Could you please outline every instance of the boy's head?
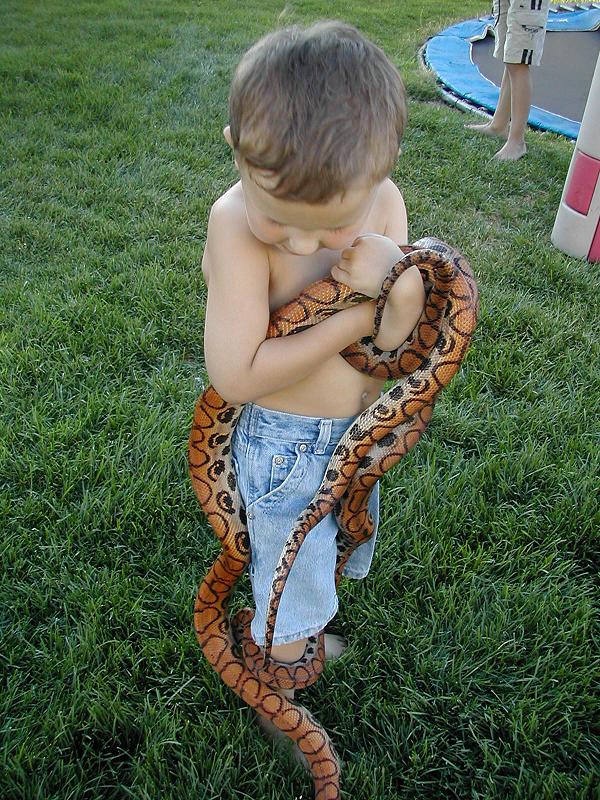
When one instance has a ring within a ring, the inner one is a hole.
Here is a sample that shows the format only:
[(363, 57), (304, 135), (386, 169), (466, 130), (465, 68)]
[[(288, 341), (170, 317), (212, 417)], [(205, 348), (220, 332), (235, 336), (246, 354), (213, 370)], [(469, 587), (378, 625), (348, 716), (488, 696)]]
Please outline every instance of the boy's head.
[(276, 31), (259, 40), (243, 57), (235, 72), (230, 91), (230, 127), (226, 134), (233, 147), (240, 167), (275, 198), (313, 203), (326, 202), (354, 187), (372, 188), (390, 174), (395, 162), (406, 119), (406, 105), (403, 85), (398, 71), (379, 48), (365, 38), (353, 27), (339, 22), (319, 22), (307, 29), (296, 27)]

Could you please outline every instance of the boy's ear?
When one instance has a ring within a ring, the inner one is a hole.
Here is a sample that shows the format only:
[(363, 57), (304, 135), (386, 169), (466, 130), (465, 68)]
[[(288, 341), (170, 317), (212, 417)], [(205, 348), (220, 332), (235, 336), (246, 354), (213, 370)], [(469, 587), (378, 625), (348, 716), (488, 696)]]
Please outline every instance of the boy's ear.
[(232, 150), (234, 155), (234, 161), (236, 169), (239, 171), (239, 166), (235, 152), (233, 141), (231, 135), (230, 127), (228, 124), (223, 130), (223, 134), (226, 141)]

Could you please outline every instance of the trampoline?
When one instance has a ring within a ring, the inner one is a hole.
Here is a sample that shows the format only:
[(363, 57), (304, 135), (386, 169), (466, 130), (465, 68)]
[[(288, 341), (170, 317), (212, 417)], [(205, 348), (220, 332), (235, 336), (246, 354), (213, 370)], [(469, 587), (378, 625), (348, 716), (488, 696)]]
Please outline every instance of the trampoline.
[[(600, 2), (576, 4), (572, 3), (550, 7), (542, 64), (540, 68), (533, 67), (533, 97), (529, 120), (530, 126), (559, 133), (573, 139), (577, 138), (600, 47)], [(450, 27), (430, 39), (421, 51), (425, 63), (436, 75), (446, 100), (463, 108), (492, 112), (496, 109), (503, 69), (502, 61), (494, 58), (493, 16), (488, 16), (464, 21)]]

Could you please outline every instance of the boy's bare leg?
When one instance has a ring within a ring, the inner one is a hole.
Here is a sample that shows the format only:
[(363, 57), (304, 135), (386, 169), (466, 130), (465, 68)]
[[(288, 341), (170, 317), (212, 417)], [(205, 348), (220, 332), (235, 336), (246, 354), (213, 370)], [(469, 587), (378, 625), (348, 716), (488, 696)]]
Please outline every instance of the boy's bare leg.
[[(303, 639), (281, 645), (273, 645), (271, 652), (272, 658), (277, 661), (285, 663), (292, 663), (299, 659), (303, 654), (307, 643), (307, 639)], [(293, 697), (293, 691), (291, 696)]]
[[(307, 638), (291, 643), (272, 647), (272, 655), (275, 660), (285, 663), (292, 663), (297, 660), (303, 655), (306, 646)], [(325, 660), (333, 660), (341, 656), (346, 646), (346, 642), (340, 635), (326, 633), (325, 638)], [(268, 735), (277, 742), (288, 744), (289, 740), (273, 723), (257, 714), (259, 724)], [(305, 757), (295, 744), (292, 749), (293, 755), (297, 762), (308, 768), (308, 764)], [(279, 689), (277, 693), (293, 701), (295, 693), (293, 689)]]
[[(267, 735), (279, 744), (287, 746), (293, 745), (291, 751), (295, 760), (308, 769), (308, 763), (305, 757), (296, 744), (292, 744), (286, 735), (269, 720), (257, 715), (258, 722)], [(307, 639), (304, 639), (282, 645), (273, 645), (271, 652), (274, 660), (284, 663), (292, 663), (297, 660), (303, 655), (306, 645)], [(294, 689), (277, 689), (277, 693), (288, 699), (293, 700), (295, 693)]]
[[(306, 648), (307, 638), (281, 645), (274, 645), (271, 652), (274, 660), (285, 663), (292, 663), (301, 658)], [(334, 660), (340, 657), (346, 647), (346, 643), (342, 636), (334, 634), (326, 633), (324, 637), (325, 651), (325, 656), (326, 660)], [(292, 700), (294, 696), (294, 690), (282, 690), (281, 693)]]
[[(271, 652), (274, 660), (284, 663), (292, 663), (298, 660), (304, 653), (307, 641), (307, 639), (302, 639), (297, 641), (282, 645), (274, 645)], [(346, 648), (346, 642), (343, 637), (335, 634), (326, 633), (324, 637), (325, 641), (325, 656), (326, 660), (334, 660), (340, 657)], [(289, 699), (294, 699), (294, 689), (281, 689), (277, 692)]]
[(466, 128), (487, 135), (508, 138), (509, 132), (509, 123), (511, 116), (511, 83), (507, 68), (505, 64), (500, 90), (500, 94), (494, 114), (489, 122), (480, 124), (478, 123), (465, 125)]
[(527, 150), (524, 136), (531, 105), (532, 89), (531, 71), (528, 65), (522, 64), (507, 64), (505, 68), (508, 72), (510, 81), (511, 115), (509, 134), (506, 142), (493, 158), (500, 161), (511, 160), (516, 160), (523, 156)]

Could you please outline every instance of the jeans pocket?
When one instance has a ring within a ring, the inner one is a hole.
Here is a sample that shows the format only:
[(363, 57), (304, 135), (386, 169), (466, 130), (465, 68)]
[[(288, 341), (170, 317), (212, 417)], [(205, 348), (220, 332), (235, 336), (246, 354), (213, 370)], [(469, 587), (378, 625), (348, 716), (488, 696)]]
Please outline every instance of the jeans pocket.
[(279, 488), (292, 473), (298, 461), (298, 456), (294, 453), (293, 455), (289, 454), (285, 455), (281, 454), (273, 455), (271, 461), (271, 473), (269, 487), (269, 492)]
[(279, 446), (279, 451), (271, 456), (269, 487), (268, 492), (254, 500), (252, 505), (261, 504), (269, 504), (276, 501), (289, 492), (294, 492), (306, 471), (307, 461), (306, 445)]

